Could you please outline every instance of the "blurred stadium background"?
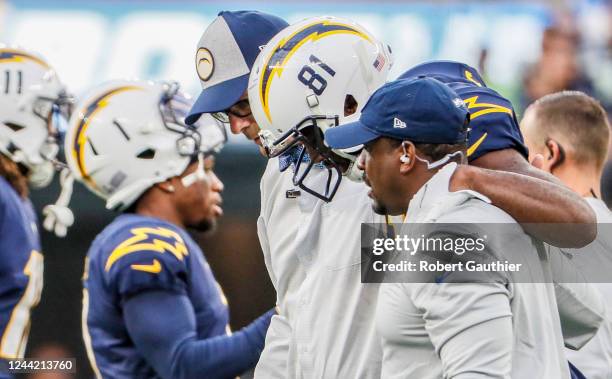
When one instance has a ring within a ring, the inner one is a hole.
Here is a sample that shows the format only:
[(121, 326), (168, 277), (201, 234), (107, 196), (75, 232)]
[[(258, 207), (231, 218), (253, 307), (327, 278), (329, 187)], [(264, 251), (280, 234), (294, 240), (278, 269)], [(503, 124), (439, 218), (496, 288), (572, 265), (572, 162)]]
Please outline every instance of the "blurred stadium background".
[[(221, 9), (256, 9), (276, 14), (292, 22), (310, 16), (326, 14), (352, 18), (392, 46), (395, 58), (392, 79), (414, 64), (431, 59), (458, 59), (479, 68), (490, 85), (512, 100), (520, 117), (526, 105), (543, 95), (565, 89), (578, 89), (597, 97), (610, 112), (612, 101), (612, 1), (446, 1), (427, 2), (399, 1), (376, 2), (339, 0), (331, 1), (253, 2), (153, 1), (90, 0), (86, 1), (0, 0), (0, 43), (25, 47), (39, 52), (46, 57), (72, 92), (79, 96), (91, 86), (113, 78), (173, 79), (194, 96), (198, 94), (199, 86), (193, 63), (194, 50), (202, 32)], [(266, 164), (255, 148), (239, 137), (233, 137), (218, 161), (217, 172), (225, 184), (224, 205), (226, 213), (215, 235), (201, 237), (200, 242), (230, 302), (232, 327), (239, 328), (273, 305), (274, 296), (260, 252), (255, 223), (259, 209), (259, 178)], [(115, 216), (104, 209), (102, 202), (79, 186), (72, 201), (77, 221), (65, 240), (43, 233), (43, 245), (46, 258), (45, 286), (41, 303), (34, 313), (27, 356), (56, 357), (76, 356), (79, 378), (92, 377), (82, 344), (80, 312), (83, 259), (91, 240)], [(50, 189), (33, 193), (37, 209), (57, 198), (58, 184)]]

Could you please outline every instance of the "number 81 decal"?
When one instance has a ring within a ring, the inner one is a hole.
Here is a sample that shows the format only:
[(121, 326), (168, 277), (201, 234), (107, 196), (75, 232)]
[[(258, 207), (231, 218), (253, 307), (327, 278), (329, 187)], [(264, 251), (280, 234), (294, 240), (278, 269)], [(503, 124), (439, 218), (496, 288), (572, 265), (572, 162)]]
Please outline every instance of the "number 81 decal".
[[(311, 65), (304, 65), (298, 74), (297, 79), (302, 83), (313, 91), (317, 95), (321, 95), (325, 90), (327, 86), (327, 80), (323, 76), (318, 74)], [(330, 67), (315, 56), (312, 55), (308, 58), (311, 63), (320, 67), (328, 74), (332, 77), (337, 73)]]

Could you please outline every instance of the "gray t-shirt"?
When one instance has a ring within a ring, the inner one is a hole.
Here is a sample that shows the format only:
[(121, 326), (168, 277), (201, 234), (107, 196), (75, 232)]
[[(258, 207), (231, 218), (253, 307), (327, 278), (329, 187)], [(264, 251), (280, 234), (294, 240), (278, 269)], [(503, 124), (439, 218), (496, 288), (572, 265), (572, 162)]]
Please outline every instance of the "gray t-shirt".
[[(510, 278), (504, 283), (385, 283), (381, 285), (376, 316), (377, 329), (382, 337), (383, 355), (382, 378), (411, 378), (428, 379), (453, 378), (569, 378), (568, 366), (565, 358), (559, 318), (553, 285), (549, 283), (515, 283)], [(529, 268), (544, 276), (550, 276), (547, 258), (537, 251), (532, 241), (508, 214), (490, 204), (484, 195), (468, 191), (448, 192), (449, 182), (457, 164), (451, 163), (440, 170), (414, 197), (410, 203), (406, 222), (455, 223), (502, 223), (515, 224), (514, 232), (488, 237), (492, 246), (511, 244), (518, 250), (534, 252), (525, 256), (534, 258)], [(486, 252), (498, 258), (504, 258), (501, 249), (491, 248)]]
[[(593, 198), (585, 198), (595, 212), (599, 226), (596, 240), (583, 249), (563, 251), (574, 254), (577, 258), (573, 260), (581, 266), (588, 264), (588, 268), (582, 267), (586, 272), (598, 267), (602, 274), (609, 272), (609, 283), (596, 283), (592, 284), (601, 292), (606, 312), (605, 318), (596, 335), (583, 347), (577, 351), (567, 349), (567, 357), (588, 379), (612, 379), (612, 258), (612, 235), (609, 230), (612, 225), (612, 214), (603, 201)], [(580, 256), (581, 253), (594, 254), (598, 256)]]

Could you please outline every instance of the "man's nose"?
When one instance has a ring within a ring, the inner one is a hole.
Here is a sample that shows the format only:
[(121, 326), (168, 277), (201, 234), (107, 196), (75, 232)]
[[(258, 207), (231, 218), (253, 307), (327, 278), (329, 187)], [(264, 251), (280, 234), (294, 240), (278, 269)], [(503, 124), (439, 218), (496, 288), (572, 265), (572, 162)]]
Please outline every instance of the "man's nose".
[(365, 164), (366, 156), (365, 158), (366, 153), (365, 150), (362, 150), (362, 151), (358, 157), (357, 160), (357, 166), (361, 171), (365, 170)]
[(223, 183), (217, 176), (214, 172), (210, 172), (210, 177), (212, 186), (210, 187), (216, 192), (222, 192), (224, 189), (224, 185)]

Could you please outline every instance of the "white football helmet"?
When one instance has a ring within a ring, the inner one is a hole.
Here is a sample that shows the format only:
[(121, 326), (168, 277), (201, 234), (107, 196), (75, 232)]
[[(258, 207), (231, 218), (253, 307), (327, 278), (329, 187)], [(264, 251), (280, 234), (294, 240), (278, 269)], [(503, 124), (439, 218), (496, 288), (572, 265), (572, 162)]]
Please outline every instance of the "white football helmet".
[[(354, 164), (359, 148), (350, 150), (333, 150), (334, 153), (354, 163), (344, 173), (332, 159), (332, 150), (323, 143), (323, 132), (327, 129), (356, 119), (372, 93), (385, 83), (392, 61), (390, 49), (376, 39), (361, 26), (349, 20), (332, 17), (317, 17), (304, 20), (288, 27), (275, 36), (260, 53), (251, 72), (248, 89), (249, 100), (253, 114), (261, 129), (259, 133), (263, 146), (271, 158), (286, 152), (298, 143), (307, 143), (325, 158), (324, 164), (328, 167), (331, 183), (332, 169), (336, 170), (336, 183), (321, 193), (309, 188), (303, 182), (314, 162), (310, 162), (306, 170), (300, 170), (303, 154), (299, 158), (294, 171), (294, 183), (304, 190), (326, 201), (330, 201), (337, 189), (343, 174), (354, 180), (360, 179), (361, 175)], [(345, 117), (345, 105), (351, 106), (355, 112)]]
[[(220, 151), (226, 140), (226, 134), (222, 124), (209, 115), (204, 115), (194, 125), (186, 126), (184, 119), (192, 105), (192, 101), (180, 91), (176, 83), (137, 81), (114, 81), (95, 88), (79, 103), (71, 119), (65, 141), (66, 160), (76, 178), (105, 200), (107, 209), (123, 210), (128, 207), (153, 185), (182, 174), (190, 163), (205, 156)], [(204, 173), (197, 170), (195, 178), (185, 177), (182, 182), (187, 186), (202, 177)]]
[(19, 48), (11, 48), (0, 45), (0, 152), (28, 169), (28, 180), (33, 187), (38, 188), (48, 185), (54, 176), (54, 164), (59, 148), (58, 140), (69, 116), (72, 99), (66, 92), (55, 72), (44, 59), (35, 53)]

